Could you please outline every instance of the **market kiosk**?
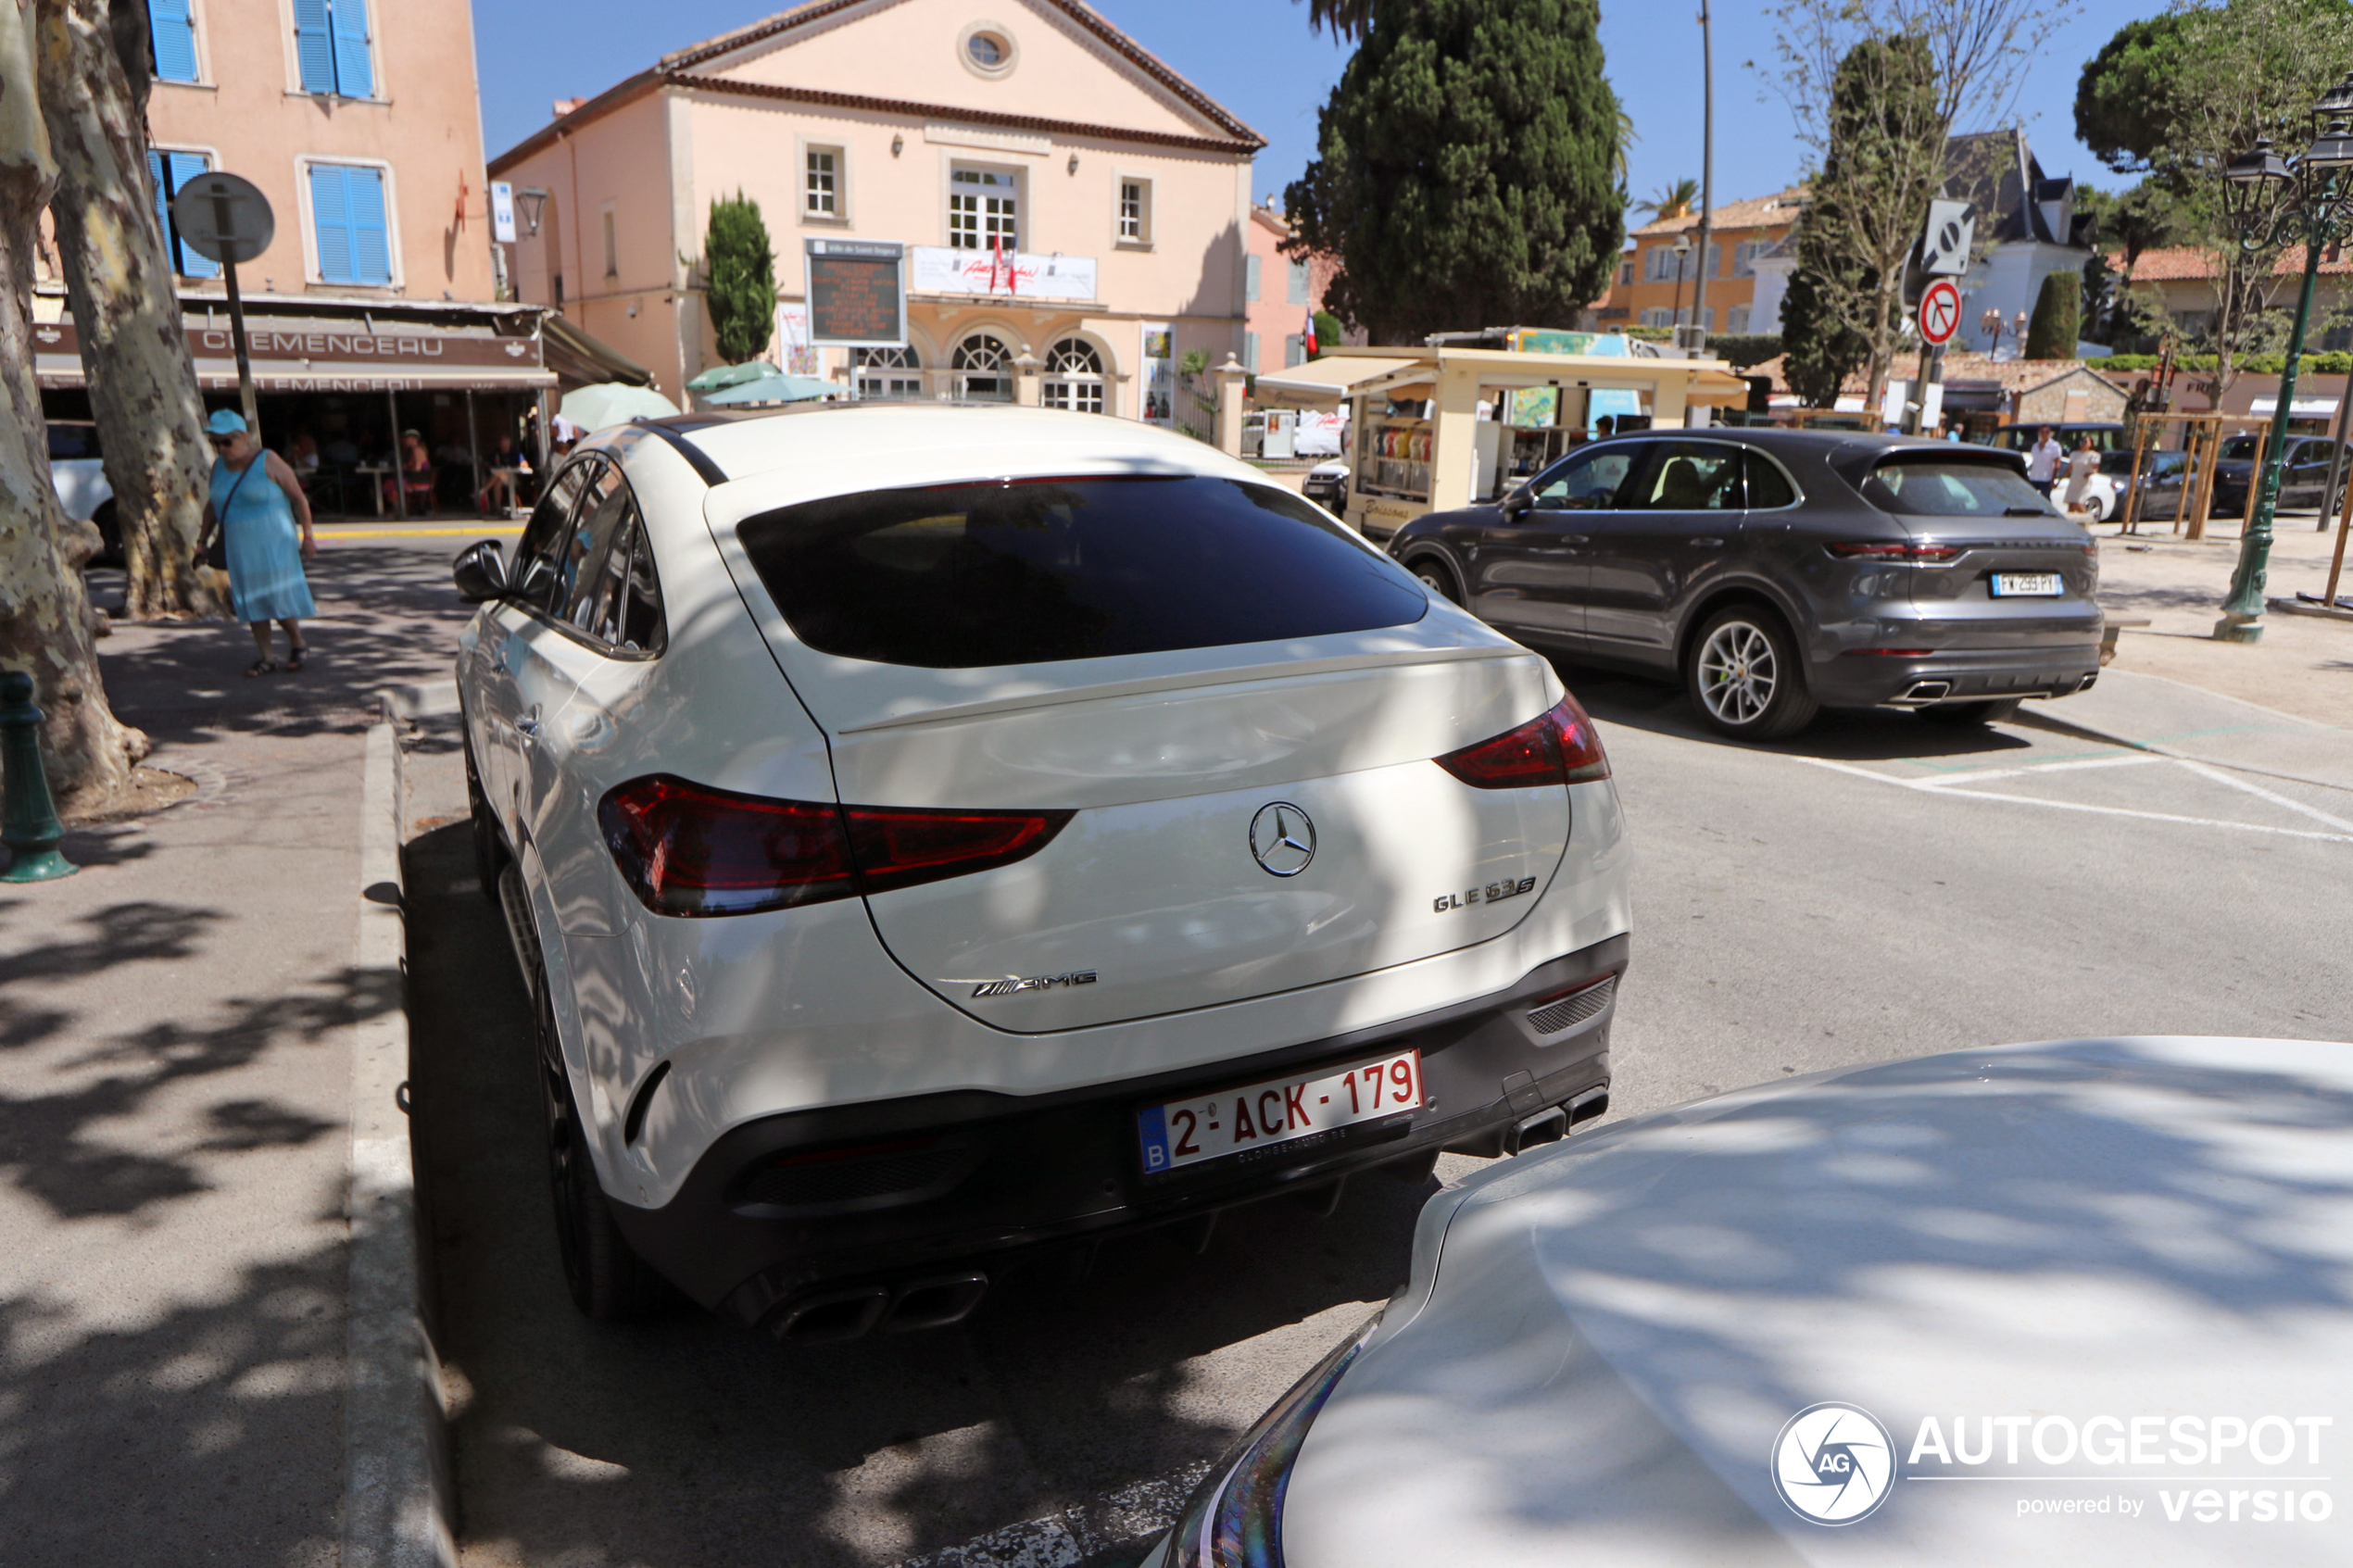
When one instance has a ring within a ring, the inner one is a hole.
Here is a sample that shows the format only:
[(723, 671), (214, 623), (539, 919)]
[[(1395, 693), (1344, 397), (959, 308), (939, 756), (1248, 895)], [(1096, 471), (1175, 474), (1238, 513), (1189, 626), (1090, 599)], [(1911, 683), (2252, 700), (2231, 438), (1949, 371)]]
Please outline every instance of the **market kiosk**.
[(1694, 412), (1715, 406), (1744, 407), (1750, 387), (1722, 361), (1441, 345), (1416, 350), (1390, 346), (1342, 347), (1310, 363), (1257, 378), (1258, 397), (1330, 398), (1352, 408), (1346, 521), (1378, 541), (1421, 514), (1493, 498), (1592, 435), (1593, 421), (1609, 409), (1614, 430), (1685, 425)]

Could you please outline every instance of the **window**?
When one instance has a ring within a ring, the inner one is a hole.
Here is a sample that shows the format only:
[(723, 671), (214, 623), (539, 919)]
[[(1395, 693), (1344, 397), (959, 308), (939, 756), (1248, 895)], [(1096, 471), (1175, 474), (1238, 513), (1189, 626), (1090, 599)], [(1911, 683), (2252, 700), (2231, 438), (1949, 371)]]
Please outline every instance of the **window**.
[(1245, 302), (1253, 303), (1260, 301), (1262, 290), (1262, 258), (1254, 253), (1245, 257)]
[(1711, 242), (1707, 246), (1705, 271), (1707, 276), (1714, 277), (1721, 275), (1721, 245)]
[(1073, 337), (1061, 340), (1049, 351), (1040, 399), (1045, 407), (1098, 414), (1105, 412), (1103, 369), (1099, 353), (1084, 340)]
[(839, 150), (833, 148), (811, 148), (806, 151), (803, 194), (803, 212), (806, 217), (829, 220), (841, 216), (839, 183)]
[(1015, 393), (1010, 363), (1011, 356), (1003, 342), (991, 333), (983, 331), (970, 334), (957, 345), (950, 360), (955, 381), (955, 395), (959, 400), (1011, 402)]
[(1642, 325), (1648, 327), (1672, 326), (1673, 312), (1666, 307), (1646, 307), (1641, 313), (1640, 320)]
[(1744, 462), (1747, 508), (1753, 510), (1775, 509), (1794, 505), (1798, 499), (1795, 487), (1786, 473), (1774, 459), (1753, 448), (1745, 449)]
[(613, 653), (659, 653), (665, 637), (659, 583), (638, 508), (627, 484), (609, 464), (604, 472), (611, 477), (611, 486), (592, 513), (585, 509), (577, 537), (585, 537), (588, 548), (569, 619), (575, 627)]
[(535, 610), (547, 610), (573, 506), (599, 463), (595, 458), (585, 458), (570, 462), (558, 472), (535, 508), (516, 552), (514, 576), (517, 601)]
[(1151, 182), (1139, 180), (1122, 180), (1119, 186), (1118, 239), (1122, 244), (1147, 245), (1151, 242)]
[(965, 30), (959, 42), (959, 56), (965, 68), (983, 78), (1000, 79), (1011, 73), (1017, 61), (1018, 50), (1013, 38), (1001, 30), (984, 24), (977, 24)]
[(854, 395), (859, 398), (914, 399), (924, 396), (919, 360), (911, 347), (855, 348), (852, 352)]
[(1008, 172), (955, 167), (951, 171), (949, 222), (950, 248), (1011, 253), (1018, 250), (1016, 176)]
[(1905, 455), (1881, 463), (1863, 488), (1866, 497), (1885, 511), (1934, 516), (1964, 516), (2046, 515), (2052, 510), (2046, 499), (2019, 472), (2005, 463), (1935, 456), (1915, 457)]
[(619, 276), (616, 210), (614, 202), (606, 202), (600, 211), (604, 270), (604, 276), (610, 280)]
[(1727, 332), (1733, 334), (1745, 333), (1749, 329), (1751, 307), (1747, 305), (1736, 305), (1729, 307), (1727, 318)]
[(1245, 370), (1254, 374), (1260, 370), (1259, 357), (1260, 340), (1258, 332), (1246, 331), (1243, 335), (1243, 344), (1240, 361)]
[(1541, 509), (1612, 509), (1641, 446), (1614, 445), (1573, 454), (1529, 482), (1535, 506)]
[(1284, 367), (1288, 368), (1306, 362), (1305, 334), (1290, 334), (1285, 338), (1285, 351)]
[(1755, 261), (1777, 243), (1770, 240), (1752, 240), (1740, 242), (1735, 245), (1733, 273), (1736, 277), (1747, 277), (1755, 275)]
[(306, 93), (356, 98), (373, 97), (371, 46), (367, 0), (293, 0), (301, 91)]
[(308, 171), (320, 282), (384, 287), (392, 282), (384, 169), (372, 167), (311, 163)]
[(192, 178), (210, 169), (209, 158), (205, 154), (151, 149), (146, 154), (147, 167), (157, 203), (158, 219), (174, 271), (182, 278), (208, 279), (217, 275), (220, 267), (189, 246), (180, 238), (170, 214), (171, 197)]
[(1306, 305), (1311, 303), (1312, 282), (1310, 263), (1304, 259), (1295, 259), (1289, 262), (1287, 287), (1287, 304)]
[(740, 522), (736, 537), (795, 635), (816, 651), (839, 657), (935, 669), (980, 668), (1302, 639), (1412, 623), (1428, 612), (1428, 599), (1409, 576), (1302, 498), (1271, 486), (1212, 477), (1148, 475), (926, 486), (845, 495), (781, 508)]
[(629, 496), (616, 468), (610, 462), (598, 462), (591, 474), (582, 498), (572, 517), (570, 526), (553, 550), (554, 575), (547, 602), (551, 615), (585, 631), (592, 619), (598, 588), (598, 573)]
[(156, 78), (163, 82), (194, 82), (199, 81), (193, 0), (147, 0)]
[(1714, 443), (1671, 441), (1654, 444), (1642, 477), (1621, 505), (1629, 508), (1675, 511), (1739, 509), (1742, 505), (1740, 447)]
[(1620, 285), (1631, 285), (1634, 281), (1634, 263), (1629, 260), (1621, 263), (1618, 270), (1617, 281)]

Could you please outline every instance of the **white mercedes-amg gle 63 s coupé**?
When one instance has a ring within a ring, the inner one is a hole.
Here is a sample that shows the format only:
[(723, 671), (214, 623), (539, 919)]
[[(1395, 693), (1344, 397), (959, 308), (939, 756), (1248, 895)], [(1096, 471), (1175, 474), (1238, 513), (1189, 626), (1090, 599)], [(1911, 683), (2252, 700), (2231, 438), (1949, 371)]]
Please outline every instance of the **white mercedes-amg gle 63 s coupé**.
[(709, 1308), (795, 1342), (955, 1322), (1026, 1255), (1214, 1213), (1278, 1192), (1315, 1195), (1375, 1166), (1426, 1175), (1441, 1148), (1497, 1156), (1557, 1137), (1606, 1108), (1613, 998), (1628, 956), (1627, 850), (1619, 806), (1593, 726), (1545, 661), (1425, 590), (1407, 571), (1264, 474), (1181, 435), (1115, 419), (1004, 407), (864, 404), (640, 422), (598, 433), (553, 473), (510, 564), (487, 542), (458, 558), (456, 581), (479, 606), (458, 659), (476, 849), (533, 992), (561, 1252), (573, 1296), (592, 1317), (628, 1316), (676, 1287)]

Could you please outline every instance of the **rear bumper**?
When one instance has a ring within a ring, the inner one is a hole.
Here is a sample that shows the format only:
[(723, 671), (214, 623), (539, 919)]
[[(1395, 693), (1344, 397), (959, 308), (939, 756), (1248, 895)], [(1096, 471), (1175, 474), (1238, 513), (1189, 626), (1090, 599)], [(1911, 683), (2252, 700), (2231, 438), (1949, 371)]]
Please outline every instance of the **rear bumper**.
[[(1123, 1083), (1028, 1098), (966, 1090), (779, 1114), (737, 1126), (713, 1142), (669, 1203), (655, 1210), (612, 1201), (620, 1225), (637, 1252), (698, 1300), (742, 1323), (781, 1334), (815, 1319), (812, 1304), (851, 1303), (834, 1318), (860, 1331), (905, 1300), (950, 1301), (961, 1281), (975, 1300), (989, 1276), (1035, 1251), (1186, 1221), (1278, 1193), (1319, 1188), (1359, 1171), (1454, 1146), (1496, 1154), (1522, 1123), (1573, 1104), (1578, 1121), (1606, 1108), (1608, 1035), (1629, 942), (1623, 935), (1541, 965), (1501, 992), (1415, 1018), (1241, 1059)], [(1427, 1102), (1410, 1114), (1267, 1149), (1264, 1159), (1145, 1173), (1135, 1116), (1142, 1106), (1409, 1047), (1421, 1051)], [(1564, 1026), (1557, 1015), (1531, 1024), (1531, 1002), (1591, 982), (1607, 982), (1606, 1001)], [(778, 1160), (848, 1148), (871, 1148), (862, 1159), (796, 1163), (778, 1180)]]
[[(1950, 650), (1916, 658), (1842, 655), (1814, 663), (1808, 681), (1816, 699), (1828, 706), (1858, 707), (1926, 700), (1994, 699), (2016, 696), (2057, 697), (2086, 689), (2100, 669), (2100, 643), (2096, 633), (2089, 641), (2055, 647), (1992, 650)], [(1942, 692), (1933, 691), (1934, 683), (1944, 683)]]

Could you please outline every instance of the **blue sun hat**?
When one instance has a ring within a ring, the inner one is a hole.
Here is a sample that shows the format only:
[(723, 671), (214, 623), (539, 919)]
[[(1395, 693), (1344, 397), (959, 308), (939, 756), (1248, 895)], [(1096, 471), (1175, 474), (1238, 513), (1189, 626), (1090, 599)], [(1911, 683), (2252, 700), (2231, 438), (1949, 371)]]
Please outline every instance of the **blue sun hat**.
[(245, 433), (248, 428), (242, 416), (234, 411), (223, 408), (213, 411), (207, 421), (208, 433), (217, 435)]

